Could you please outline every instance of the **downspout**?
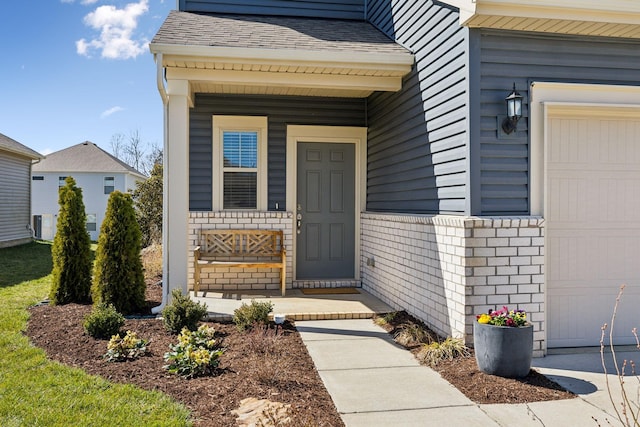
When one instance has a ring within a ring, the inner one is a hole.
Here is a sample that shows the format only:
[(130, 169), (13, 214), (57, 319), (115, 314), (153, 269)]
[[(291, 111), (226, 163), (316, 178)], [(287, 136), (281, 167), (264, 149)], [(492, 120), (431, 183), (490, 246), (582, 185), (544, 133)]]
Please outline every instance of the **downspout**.
[[(167, 226), (169, 222), (165, 211), (164, 210), (167, 205), (167, 193), (163, 190), (163, 231), (162, 235), (163, 255), (163, 270), (162, 293), (162, 300), (160, 305), (151, 309), (152, 314), (158, 314), (163, 310), (167, 303), (169, 289), (168, 288), (167, 278), (169, 277), (168, 271), (169, 265), (169, 243), (168, 239)], [(154, 54), (157, 68), (157, 84), (158, 90), (162, 99), (163, 107), (163, 153), (168, 153), (168, 96), (164, 85), (163, 66), (163, 57), (162, 53)], [(167, 157), (163, 154), (163, 188), (166, 187), (164, 183), (167, 179), (167, 172), (168, 168), (166, 166), (168, 161)]]

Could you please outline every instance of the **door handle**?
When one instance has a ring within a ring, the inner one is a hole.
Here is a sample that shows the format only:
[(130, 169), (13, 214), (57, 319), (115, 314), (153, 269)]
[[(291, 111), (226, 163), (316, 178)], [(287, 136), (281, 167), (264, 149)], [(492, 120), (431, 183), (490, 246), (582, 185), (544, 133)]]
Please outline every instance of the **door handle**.
[(297, 231), (296, 229), (297, 234), (300, 234), (301, 232), (302, 220), (302, 216), (299, 212), (296, 217), (297, 221), (296, 220)]

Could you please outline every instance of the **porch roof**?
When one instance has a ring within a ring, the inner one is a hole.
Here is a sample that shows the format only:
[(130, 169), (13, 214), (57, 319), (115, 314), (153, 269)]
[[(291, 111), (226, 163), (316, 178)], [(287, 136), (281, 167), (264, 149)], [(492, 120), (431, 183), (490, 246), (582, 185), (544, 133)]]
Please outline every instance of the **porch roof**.
[(364, 97), (377, 90), (400, 90), (402, 77), (409, 72), (414, 60), (410, 52), (387, 37), (369, 23), (361, 21), (269, 16), (237, 15), (209, 15), (172, 11), (150, 44), (151, 53), (162, 55), (161, 64), (166, 70), (166, 78), (182, 79), (190, 82), (192, 92), (219, 93), (255, 93), (272, 94)]

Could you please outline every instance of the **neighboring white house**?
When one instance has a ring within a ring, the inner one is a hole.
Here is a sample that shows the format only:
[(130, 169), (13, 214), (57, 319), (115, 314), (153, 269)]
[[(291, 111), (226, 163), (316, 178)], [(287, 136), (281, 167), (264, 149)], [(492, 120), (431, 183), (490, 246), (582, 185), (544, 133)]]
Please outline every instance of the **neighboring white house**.
[(78, 187), (82, 189), (83, 200), (87, 217), (87, 227), (91, 240), (97, 240), (105, 213), (109, 194), (116, 190), (123, 192), (130, 192), (134, 190), (137, 182), (143, 181), (147, 178), (135, 169), (100, 148), (92, 142), (86, 141), (73, 146), (50, 154), (32, 168), (32, 211), (35, 237), (44, 240), (52, 240), (56, 232), (57, 214), (59, 210), (58, 197), (58, 189), (65, 184), (65, 179), (69, 176), (73, 177)]
[(9, 247), (29, 242), (32, 237), (30, 222), (30, 177), (33, 161), (43, 158), (40, 154), (18, 142), (0, 133), (0, 247)]

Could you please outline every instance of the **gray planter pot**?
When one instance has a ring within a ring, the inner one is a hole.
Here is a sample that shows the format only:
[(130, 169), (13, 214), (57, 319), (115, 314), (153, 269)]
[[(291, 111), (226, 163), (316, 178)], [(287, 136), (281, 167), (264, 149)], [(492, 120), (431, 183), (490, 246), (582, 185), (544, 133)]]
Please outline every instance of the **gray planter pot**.
[(473, 331), (475, 356), (479, 368), (482, 372), (492, 375), (511, 378), (525, 377), (530, 372), (533, 348), (533, 325), (518, 327), (497, 326), (486, 324), (481, 324), (475, 321)]

